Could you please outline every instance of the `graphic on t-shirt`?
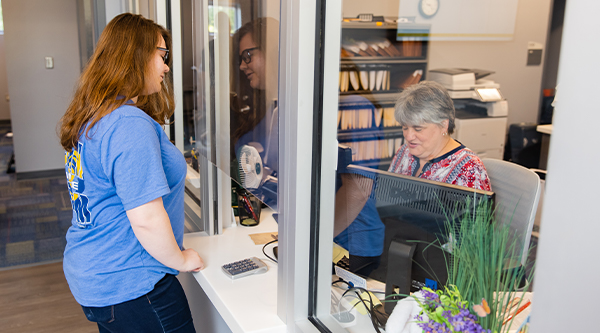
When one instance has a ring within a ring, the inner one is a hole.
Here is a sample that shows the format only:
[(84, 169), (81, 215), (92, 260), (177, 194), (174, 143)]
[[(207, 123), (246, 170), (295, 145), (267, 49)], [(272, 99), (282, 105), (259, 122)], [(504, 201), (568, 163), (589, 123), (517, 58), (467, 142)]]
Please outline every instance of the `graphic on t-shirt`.
[(72, 153), (65, 152), (65, 169), (72, 207), (74, 214), (74, 222), (79, 228), (84, 228), (91, 224), (91, 215), (88, 209), (88, 204), (89, 200), (87, 196), (83, 194), (85, 187), (83, 176), (83, 160), (82, 162), (83, 144), (79, 141), (77, 149), (73, 148)]

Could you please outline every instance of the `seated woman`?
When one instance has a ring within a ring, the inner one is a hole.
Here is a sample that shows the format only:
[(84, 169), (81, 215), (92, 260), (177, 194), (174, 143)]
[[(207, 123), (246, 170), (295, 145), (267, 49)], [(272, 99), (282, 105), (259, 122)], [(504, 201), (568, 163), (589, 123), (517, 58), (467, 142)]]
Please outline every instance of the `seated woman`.
[(400, 95), (395, 106), (395, 118), (402, 126), (405, 144), (397, 151), (390, 166), (389, 171), (401, 174), (478, 189), (491, 191), (490, 181), (483, 163), (474, 152), (450, 137), (455, 127), (455, 111), (453, 102), (445, 88), (438, 83), (431, 81), (423, 81), (405, 89)]

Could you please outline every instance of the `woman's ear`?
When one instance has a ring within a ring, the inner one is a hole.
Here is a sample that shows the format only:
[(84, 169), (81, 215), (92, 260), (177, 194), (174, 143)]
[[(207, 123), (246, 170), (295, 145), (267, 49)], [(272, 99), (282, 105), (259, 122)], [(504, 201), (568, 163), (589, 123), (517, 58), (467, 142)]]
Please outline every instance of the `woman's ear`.
[(442, 121), (441, 126), (443, 130), (443, 133), (448, 133), (449, 121), (450, 120), (446, 119)]

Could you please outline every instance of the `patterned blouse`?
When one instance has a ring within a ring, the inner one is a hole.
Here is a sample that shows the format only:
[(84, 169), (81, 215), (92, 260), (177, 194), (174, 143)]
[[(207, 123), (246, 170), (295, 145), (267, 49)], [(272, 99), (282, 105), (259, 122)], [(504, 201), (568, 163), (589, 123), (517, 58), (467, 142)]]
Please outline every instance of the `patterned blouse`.
[[(431, 160), (424, 165), (421, 173), (418, 177), (435, 181), (484, 190), (491, 191), (490, 181), (483, 163), (475, 153), (461, 144), (460, 146), (441, 156)], [(410, 154), (406, 143), (396, 153), (388, 171), (400, 174), (412, 176), (417, 176), (416, 173), (420, 167), (419, 160)]]

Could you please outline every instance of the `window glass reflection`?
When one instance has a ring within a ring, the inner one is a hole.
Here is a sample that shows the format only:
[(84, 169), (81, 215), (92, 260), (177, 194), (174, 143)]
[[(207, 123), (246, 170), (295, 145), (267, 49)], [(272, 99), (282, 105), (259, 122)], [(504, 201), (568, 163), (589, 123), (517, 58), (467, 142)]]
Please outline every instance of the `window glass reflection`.
[[(194, 33), (183, 38), (190, 42), (187, 53), (193, 54), (189, 58), (192, 62), (186, 65), (193, 69), (186, 77), (191, 84), (184, 84), (184, 112), (187, 116), (185, 131), (191, 165), (201, 175), (203, 162), (218, 169), (217, 174), (223, 174), (231, 178), (232, 194), (232, 203), (235, 213), (248, 213), (248, 219), (259, 217), (260, 207), (267, 206), (277, 210), (277, 201), (279, 130), (277, 99), (278, 93), (278, 64), (279, 24), (278, 17), (272, 17), (271, 13), (279, 13), (279, 3), (275, 1), (210, 1), (207, 8), (203, 8), (204, 1), (189, 1), (193, 15)], [(206, 171), (206, 177), (210, 177), (211, 172)]]
[(238, 170), (232, 170), (232, 176), (240, 186), (246, 188), (266, 204), (275, 208), (277, 203), (278, 142), (279, 136), (277, 96), (278, 71), (277, 67), (278, 43), (278, 20), (268, 17), (260, 17), (247, 22), (234, 34), (232, 51), (234, 62), (232, 69), (233, 76), (231, 98), (231, 150), (233, 157), (232, 167)]

